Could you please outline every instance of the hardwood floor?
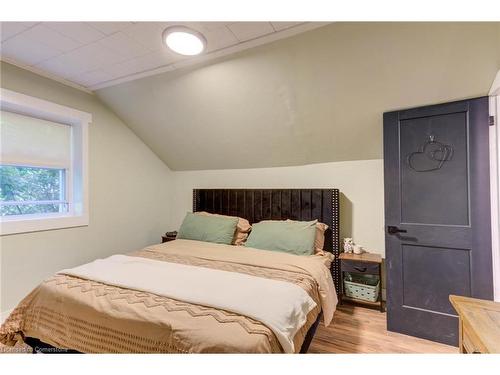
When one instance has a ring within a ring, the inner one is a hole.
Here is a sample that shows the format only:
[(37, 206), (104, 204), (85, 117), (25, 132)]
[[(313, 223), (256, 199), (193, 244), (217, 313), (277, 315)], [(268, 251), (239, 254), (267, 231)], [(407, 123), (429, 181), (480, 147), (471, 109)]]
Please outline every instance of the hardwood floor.
[(309, 349), (308, 353), (458, 353), (458, 348), (392, 332), (386, 331), (386, 313), (362, 307), (345, 304), (338, 307), (331, 325), (325, 329), (321, 322)]

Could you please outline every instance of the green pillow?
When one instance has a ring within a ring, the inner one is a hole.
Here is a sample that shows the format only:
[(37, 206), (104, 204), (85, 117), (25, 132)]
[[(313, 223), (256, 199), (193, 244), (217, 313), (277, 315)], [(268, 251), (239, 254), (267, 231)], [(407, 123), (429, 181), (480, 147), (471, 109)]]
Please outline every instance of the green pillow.
[(231, 244), (233, 239), (238, 219), (237, 217), (232, 218), (228, 217), (208, 216), (196, 215), (192, 213), (187, 213), (179, 230), (176, 238), (203, 241), (224, 244)]
[(297, 221), (264, 221), (252, 225), (252, 230), (246, 242), (245, 246), (260, 249), (285, 252), (297, 255), (312, 255), (314, 251), (314, 243), (316, 231), (316, 220), (311, 222)]

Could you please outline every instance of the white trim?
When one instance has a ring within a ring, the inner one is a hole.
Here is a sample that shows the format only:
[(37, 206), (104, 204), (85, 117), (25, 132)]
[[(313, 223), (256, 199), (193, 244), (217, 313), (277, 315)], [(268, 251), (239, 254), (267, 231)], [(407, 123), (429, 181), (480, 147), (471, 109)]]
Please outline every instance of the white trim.
[(180, 69), (194, 65), (203, 63), (214, 59), (232, 54), (251, 48), (289, 37), (330, 24), (332, 22), (305, 22), (305, 23), (282, 30), (228, 47), (213, 51), (206, 54), (183, 60), (179, 62), (166, 65), (146, 71), (128, 75), (101, 83), (94, 85), (88, 87), (93, 91), (131, 81), (141, 78)]
[[(72, 131), (72, 157), (71, 166), (66, 174), (68, 181), (67, 187), (68, 191), (68, 200), (70, 204), (70, 212), (48, 217), (39, 215), (27, 217), (20, 216), (12, 217), (0, 217), (0, 235), (4, 235), (88, 225), (89, 219), (88, 204), (88, 126), (92, 120), (92, 115), (75, 109), (5, 89), (0, 88), (0, 105), (1, 109), (10, 111), (71, 125)], [(78, 185), (79, 189), (71, 188)]]
[(56, 75), (35, 67), (33, 66), (27, 65), (12, 59), (4, 56), (0, 56), (0, 61), (2, 61), (9, 64), (31, 72), (41, 76), (52, 80), (68, 86), (82, 91), (89, 94), (94, 95), (93, 91), (92, 91), (85, 87)]
[(490, 127), (490, 168), (491, 212), (492, 238), (492, 261), (493, 271), (494, 293), (494, 300), (500, 302), (500, 132), (499, 128), (500, 114), (500, 70), (499, 70), (492, 85), (489, 93), (490, 97), (489, 106), (490, 116), (494, 116), (495, 125)]
[(25, 200), (26, 201), (4, 201), (0, 202), (0, 206), (13, 206), (20, 205), (18, 206), (27, 205), (53, 205), (64, 204), (68, 204), (68, 201), (64, 200), (33, 200), (29, 201)]
[(500, 96), (490, 96), (490, 115), (495, 117), (495, 125), (489, 127), (490, 145), (490, 186), (491, 212), (492, 244), (492, 263), (493, 271), (494, 293), (494, 300), (500, 302), (500, 214), (500, 133), (498, 129), (498, 125), (500, 110)]
[(51, 121), (76, 125), (83, 123), (91, 123), (92, 119), (92, 115), (89, 113), (77, 110), (73, 108), (61, 105), (41, 99), (3, 88), (0, 88), (0, 104), (2, 109), (13, 111), (30, 116), (36, 115), (38, 117)]
[(61, 215), (57, 217), (31, 218), (25, 218), (14, 220), (7, 220), (0, 223), (1, 230), (0, 231), (0, 235), (9, 235), (23, 233), (42, 231), (75, 227), (84, 226), (88, 225), (88, 214), (86, 215), (78, 215), (73, 216), (69, 215)]

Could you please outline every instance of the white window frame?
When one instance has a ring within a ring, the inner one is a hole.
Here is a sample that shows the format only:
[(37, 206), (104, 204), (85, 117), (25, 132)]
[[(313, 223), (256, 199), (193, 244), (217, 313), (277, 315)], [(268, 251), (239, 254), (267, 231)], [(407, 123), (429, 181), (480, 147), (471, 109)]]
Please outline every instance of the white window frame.
[(0, 106), (2, 110), (14, 112), (33, 117), (65, 124), (71, 126), (72, 141), (71, 148), (71, 165), (66, 174), (66, 182), (67, 196), (70, 209), (66, 212), (58, 214), (23, 215), (7, 216), (0, 217), (0, 236), (13, 234), (83, 226), (89, 225), (88, 178), (88, 127), (92, 120), (92, 115), (75, 109), (30, 96), (6, 89), (0, 87)]
[(491, 201), (491, 214), (492, 236), (492, 255), (494, 287), (494, 300), (500, 302), (500, 131), (499, 127), (500, 115), (500, 71), (499, 71), (489, 92), (490, 98), (489, 108), (490, 110), (490, 115), (494, 117), (494, 125), (490, 127), (490, 179)]

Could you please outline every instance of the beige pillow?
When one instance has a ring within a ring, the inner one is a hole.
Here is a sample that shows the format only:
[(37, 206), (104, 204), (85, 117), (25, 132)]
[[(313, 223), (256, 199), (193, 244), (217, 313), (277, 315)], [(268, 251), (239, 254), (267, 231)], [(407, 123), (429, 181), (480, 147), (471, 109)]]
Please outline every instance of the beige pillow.
[(316, 229), (315, 246), (316, 250), (320, 250), (323, 251), (325, 238), (325, 232), (328, 228), (328, 225), (327, 225), (323, 223), (319, 222), (317, 223), (316, 224)]
[[(328, 225), (325, 224), (317, 221), (316, 224), (316, 232), (314, 244), (315, 249), (315, 253), (318, 253), (319, 251), (323, 251), (324, 245), (324, 236), (325, 232), (328, 228)], [(287, 221), (292, 221), (294, 220), (287, 219)]]
[[(248, 220), (238, 217), (238, 221), (232, 243), (232, 245), (240, 246), (244, 244), (252, 227), (251, 226)], [(196, 212), (194, 214), (205, 216), (234, 217), (232, 216), (222, 215), (209, 213), (204, 211)]]
[(318, 257), (329, 270), (331, 266), (331, 264), (335, 258), (334, 254), (323, 250), (317, 249), (316, 250), (316, 251), (314, 255), (312, 256), (317, 257)]

